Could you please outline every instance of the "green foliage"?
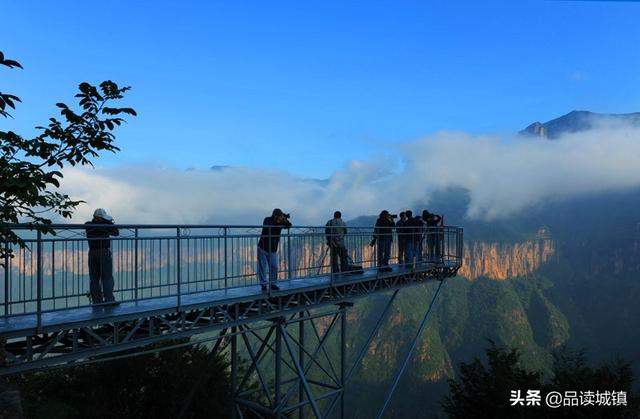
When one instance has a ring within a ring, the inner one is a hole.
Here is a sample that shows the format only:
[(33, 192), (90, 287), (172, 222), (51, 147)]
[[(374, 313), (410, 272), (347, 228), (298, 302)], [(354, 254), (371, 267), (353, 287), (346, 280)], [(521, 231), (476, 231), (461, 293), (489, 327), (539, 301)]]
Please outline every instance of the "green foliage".
[[(2, 93), (0, 90), (0, 116), (7, 117), (11, 115), (6, 111), (8, 105), (11, 109), (15, 109), (15, 102), (20, 102), (20, 98), (11, 94)], [(5, 58), (3, 53), (0, 50), (0, 65), (3, 65), (9, 68), (23, 68), (18, 62)]]
[[(154, 418), (177, 417), (194, 386), (203, 376), (202, 385), (197, 386), (185, 418), (225, 418), (229, 416), (231, 405), (228, 362), (224, 359), (221, 350), (212, 356), (205, 347), (197, 346), (156, 352), (151, 354), (45, 372), (39, 372), (18, 377), (15, 382), (22, 390), (25, 417), (55, 419), (78, 418)], [(159, 349), (176, 341), (153, 346)]]
[[(68, 195), (53, 191), (59, 187), (63, 175), (59, 170), (68, 165), (92, 165), (91, 159), (97, 157), (101, 151), (114, 152), (120, 150), (114, 143), (115, 137), (112, 131), (126, 121), (117, 115), (136, 115), (134, 109), (125, 107), (119, 108), (109, 106), (112, 102), (123, 98), (129, 87), (120, 87), (112, 81), (103, 81), (98, 88), (85, 82), (79, 85), (79, 93), (75, 95), (79, 102), (80, 110), (75, 111), (62, 102), (55, 105), (60, 109), (62, 119), (50, 118), (48, 126), (36, 127), (42, 131), (36, 138), (28, 139), (10, 131), (0, 131), (0, 177), (2, 181), (0, 188), (0, 241), (12, 243), (25, 248), (25, 244), (8, 225), (23, 222), (30, 228), (46, 233), (53, 233), (47, 213), (54, 213), (66, 218), (71, 217), (73, 210), (84, 201), (72, 200)], [(21, 101), (17, 96), (0, 92), (0, 116), (10, 117), (7, 108), (15, 109), (15, 103)], [(18, 62), (6, 59), (0, 51), (0, 65), (10, 68), (23, 68)], [(3, 246), (0, 250), (0, 264), (5, 255)]]
[(615, 389), (622, 389), (630, 391), (632, 388), (634, 380), (634, 374), (630, 363), (618, 358), (597, 368), (593, 368), (588, 365), (587, 359), (584, 351), (573, 351), (564, 347), (554, 353), (554, 360), (553, 369), (554, 375), (551, 381), (551, 387), (559, 391), (591, 391), (595, 389), (602, 389), (606, 390)]
[[(515, 349), (499, 348), (490, 340), (490, 345), (486, 352), (487, 362), (485, 366), (477, 357), (470, 363), (461, 362), (459, 380), (449, 380), (450, 394), (443, 399), (443, 408), (450, 418), (557, 418), (636, 418), (640, 412), (632, 390), (634, 378), (630, 364), (620, 360), (595, 368), (589, 366), (583, 351), (577, 352), (563, 349), (555, 353), (551, 380), (545, 383), (542, 373), (528, 371), (522, 368), (519, 352)], [(628, 406), (577, 406), (553, 409), (546, 406), (543, 396), (552, 391), (563, 393), (568, 391), (607, 391), (624, 391), (627, 395)], [(510, 401), (511, 391), (540, 390), (542, 398), (540, 406), (512, 406)]]
[(443, 403), (446, 412), (450, 418), (466, 418), (489, 417), (500, 418), (523, 417), (534, 417), (534, 415), (527, 416), (527, 411), (525, 407), (515, 408), (510, 406), (509, 399), (510, 391), (517, 389), (540, 389), (542, 385), (542, 374), (537, 372), (530, 372), (520, 366), (520, 356), (516, 349), (507, 350), (497, 347), (493, 341), (489, 341), (490, 345), (486, 352), (488, 362), (486, 367), (477, 357), (470, 364), (460, 363), (460, 376), (459, 381), (449, 380), (450, 394)]

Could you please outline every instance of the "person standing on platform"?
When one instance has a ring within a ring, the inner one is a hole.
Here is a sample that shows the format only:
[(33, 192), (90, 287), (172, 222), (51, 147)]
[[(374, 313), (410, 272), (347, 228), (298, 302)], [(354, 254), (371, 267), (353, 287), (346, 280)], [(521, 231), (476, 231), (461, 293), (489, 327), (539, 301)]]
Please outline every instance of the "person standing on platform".
[[(264, 218), (261, 236), (258, 243), (258, 278), (261, 285), (262, 291), (266, 291), (269, 284), (272, 290), (280, 290), (276, 284), (278, 272), (278, 247), (280, 239), (281, 230), (284, 228), (289, 228), (293, 225), (288, 220), (291, 215), (283, 213), (279, 208), (273, 209), (272, 216)], [(267, 282), (267, 269), (269, 275), (269, 279)]]
[(388, 266), (390, 257), (392, 241), (393, 241), (393, 231), (395, 224), (390, 213), (386, 210), (382, 210), (376, 222), (373, 235), (373, 238), (370, 244), (373, 248), (377, 242), (377, 265), (379, 270), (386, 271), (391, 269)]
[(420, 215), (416, 215), (409, 223), (413, 226), (414, 248), (414, 255), (416, 259), (416, 262), (420, 262), (424, 260), (423, 253), (423, 246), (425, 231), (425, 223), (423, 219)]
[(331, 273), (346, 272), (348, 269), (347, 264), (348, 266), (347, 250), (345, 244), (345, 236), (347, 233), (346, 225), (341, 218), (341, 211), (334, 211), (334, 217), (326, 223), (325, 228), (326, 241), (330, 249)]
[(406, 212), (401, 212), (399, 215), (400, 219), (396, 222), (396, 228), (398, 240), (398, 263), (403, 265), (408, 263), (407, 252), (408, 239), (407, 230), (407, 220)]
[(407, 263), (413, 266), (413, 264), (419, 262), (422, 258), (422, 245), (424, 224), (420, 216), (413, 216), (412, 210), (406, 210), (405, 213), (407, 217), (407, 223), (406, 221), (407, 231)]
[(440, 215), (431, 213), (427, 210), (424, 210), (422, 215), (427, 227), (427, 241), (429, 261), (433, 262), (442, 258), (442, 245), (443, 233), (440, 225), (442, 218)]
[(113, 294), (114, 285), (112, 259), (111, 243), (110, 236), (119, 236), (119, 230), (112, 225), (114, 221), (112, 216), (109, 215), (106, 210), (102, 208), (98, 208), (94, 212), (92, 220), (85, 223), (86, 236), (88, 240), (89, 250), (88, 259), (90, 282), (90, 297), (93, 305), (106, 303), (117, 304)]

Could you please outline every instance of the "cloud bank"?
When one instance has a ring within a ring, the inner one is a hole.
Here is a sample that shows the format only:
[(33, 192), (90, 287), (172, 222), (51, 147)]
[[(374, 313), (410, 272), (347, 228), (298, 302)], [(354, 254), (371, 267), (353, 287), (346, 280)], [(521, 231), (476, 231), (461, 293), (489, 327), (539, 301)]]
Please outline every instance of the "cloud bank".
[(640, 186), (640, 129), (610, 124), (585, 132), (567, 135), (554, 142), (536, 138), (493, 136), (475, 136), (460, 132), (440, 132), (391, 149), (395, 156), (364, 161), (350, 161), (323, 181), (306, 179), (287, 172), (240, 167), (226, 167), (215, 170), (184, 170), (146, 165), (96, 169), (72, 168), (64, 171), (63, 192), (87, 202), (78, 209), (72, 221), (79, 222), (89, 219), (94, 208), (106, 207), (120, 223), (223, 223), (258, 224), (275, 206), (292, 213), (295, 224), (317, 225), (325, 222), (337, 208), (348, 219), (367, 214), (376, 214), (382, 209), (396, 211), (411, 207), (417, 202), (428, 203), (433, 192), (451, 187), (461, 187), (469, 190), (471, 200), (467, 212), (468, 218), (489, 220), (513, 215), (545, 200), (629, 187)]

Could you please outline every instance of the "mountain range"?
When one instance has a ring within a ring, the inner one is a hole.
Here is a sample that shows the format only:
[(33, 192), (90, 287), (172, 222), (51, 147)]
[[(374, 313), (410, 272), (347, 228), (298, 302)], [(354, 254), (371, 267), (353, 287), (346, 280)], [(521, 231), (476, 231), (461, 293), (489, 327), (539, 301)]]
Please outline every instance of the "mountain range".
[[(465, 216), (470, 193), (460, 187), (435, 193), (428, 206), (446, 215), (447, 223), (465, 227), (464, 265), (457, 277), (447, 281), (406, 375), (401, 381), (389, 413), (390, 417), (408, 417), (422, 411), (421, 417), (441, 416), (439, 401), (447, 391), (447, 379), (456, 377), (458, 363), (482, 356), (489, 338), (500, 345), (519, 348), (525, 368), (549, 373), (553, 351), (565, 346), (574, 349), (584, 349), (593, 362), (609, 361), (618, 356), (633, 363), (637, 376), (640, 372), (640, 329), (636, 326), (640, 315), (640, 211), (640, 187), (544, 202), (518, 215), (493, 221), (471, 220)], [(349, 397), (355, 417), (372, 417), (378, 407), (369, 402), (382, 398), (423, 315), (435, 285), (430, 284), (400, 295), (389, 319), (369, 350)], [(543, 124), (534, 123), (521, 132), (556, 140), (564, 134), (588, 130), (604, 121), (621, 121), (640, 125), (640, 114), (605, 115), (582, 111), (575, 111)], [(386, 301), (383, 296), (356, 303), (351, 316), (360, 332), (354, 334), (354, 341), (366, 334)], [(373, 225), (376, 217), (358, 217), (351, 225)], [(425, 205), (416, 202), (415, 209), (422, 209)]]
[(563, 135), (573, 133), (590, 130), (599, 126), (605, 126), (614, 123), (624, 123), (636, 127), (640, 127), (640, 113), (612, 114), (593, 113), (595, 112), (575, 110), (567, 114), (544, 123), (537, 121), (531, 124), (519, 132), (522, 135), (540, 137), (552, 140), (557, 139)]

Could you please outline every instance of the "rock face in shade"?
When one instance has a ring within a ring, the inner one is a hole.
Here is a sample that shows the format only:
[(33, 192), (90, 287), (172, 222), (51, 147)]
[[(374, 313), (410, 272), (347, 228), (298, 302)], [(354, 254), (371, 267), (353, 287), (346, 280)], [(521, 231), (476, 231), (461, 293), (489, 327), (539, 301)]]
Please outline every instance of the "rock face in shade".
[(605, 126), (618, 123), (626, 123), (634, 127), (640, 127), (640, 113), (614, 114), (604, 114), (587, 111), (574, 111), (555, 119), (542, 123), (538, 121), (533, 123), (519, 133), (522, 135), (545, 138), (551, 140), (556, 139), (565, 134), (573, 133), (590, 130), (599, 126)]

